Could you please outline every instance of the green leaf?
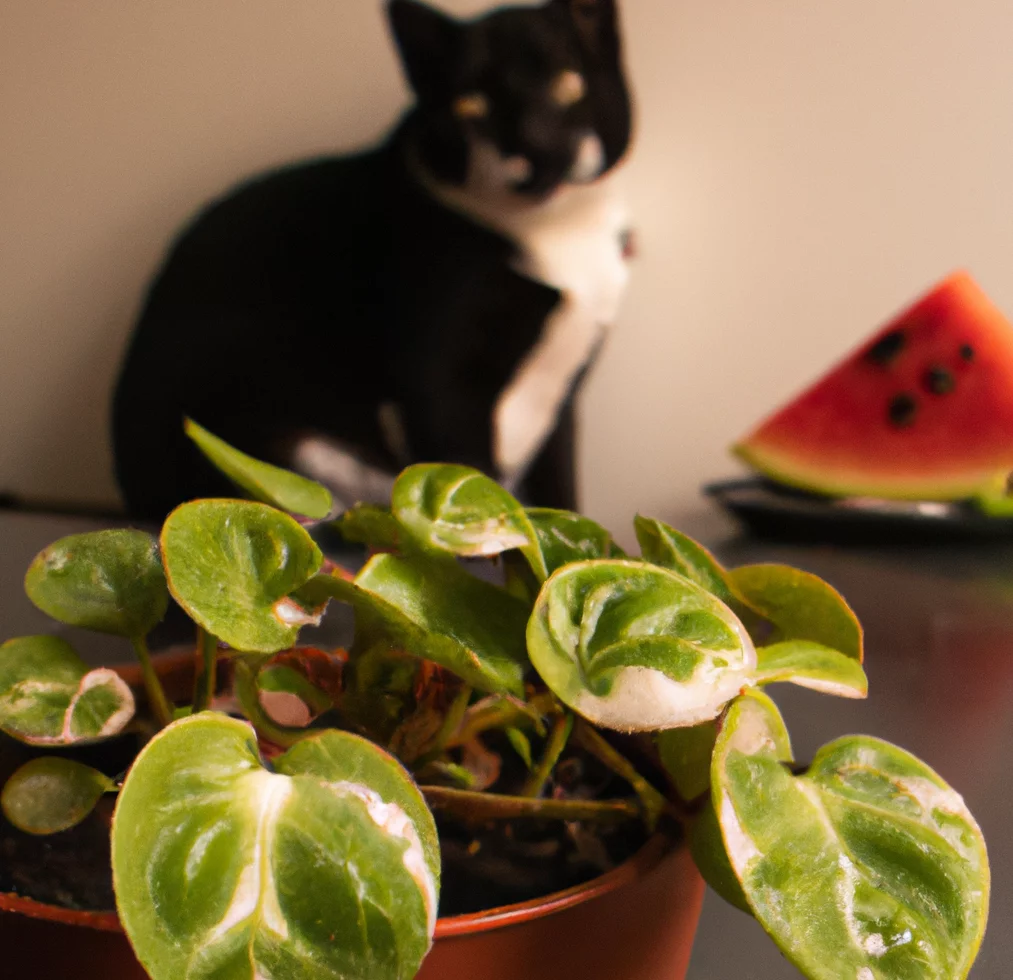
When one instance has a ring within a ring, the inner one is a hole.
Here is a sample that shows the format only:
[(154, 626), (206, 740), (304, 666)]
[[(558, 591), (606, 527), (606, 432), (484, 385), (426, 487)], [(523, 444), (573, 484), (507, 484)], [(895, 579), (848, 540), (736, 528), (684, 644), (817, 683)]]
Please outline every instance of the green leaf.
[(659, 520), (637, 516), (633, 522), (644, 560), (676, 572), (690, 579), (728, 604), (732, 604), (735, 597), (728, 581), (728, 573), (709, 551), (692, 539)]
[(532, 662), (550, 689), (567, 705), (594, 724), (626, 731), (645, 731), (694, 725), (716, 716), (746, 682), (755, 665), (755, 651), (746, 630), (728, 607), (706, 590), (682, 576), (639, 561), (602, 560), (569, 564), (555, 573), (542, 588), (528, 626), (527, 639)]
[(24, 832), (36, 835), (54, 834), (74, 827), (87, 817), (104, 794), (115, 790), (117, 784), (102, 773), (90, 767), (68, 759), (48, 756), (34, 759), (22, 766), (9, 778), (0, 797), (0, 807), (10, 823)]
[(403, 543), (404, 532), (389, 509), (375, 505), (359, 503), (345, 511), (334, 523), (340, 534), (350, 543), (363, 545), (374, 550), (385, 550), (398, 551)]
[(239, 651), (273, 653), (294, 645), (300, 627), (320, 619), (289, 597), (314, 575), (324, 562), (321, 552), (305, 530), (292, 518), (262, 503), (221, 500), (201, 500), (182, 505), (170, 514), (163, 528), (161, 542), (169, 587), (175, 599), (198, 625)]
[(29, 597), (42, 611), (63, 623), (101, 632), (130, 637), (144, 636), (164, 617), (168, 604), (168, 593), (156, 542), (148, 533), (131, 530), (105, 530), (66, 537), (47, 547), (35, 558), (26, 575), (25, 590)]
[(238, 721), (206, 711), (165, 728), (140, 753), (121, 791), (113, 826), (112, 860), (119, 917), (139, 958), (153, 980), (285, 978), (403, 980), (414, 976), (432, 941), (437, 915), (439, 857), (435, 824), (417, 788), (396, 760), (371, 743), (345, 732), (331, 731), (306, 739), (274, 761), (274, 772), (263, 766), (253, 729)]
[(615, 542), (610, 532), (594, 521), (573, 512), (543, 508), (529, 508), (526, 512), (535, 533), (537, 543), (540, 550), (547, 577), (564, 565), (572, 562), (593, 559), (624, 558), (625, 554)]
[(757, 667), (753, 680), (758, 685), (786, 682), (835, 696), (849, 698), (865, 698), (868, 694), (868, 680), (859, 661), (835, 650), (810, 641), (788, 641), (757, 649)]
[(134, 715), (135, 703), (131, 689), (114, 671), (106, 668), (91, 670), (66, 641), (53, 636), (34, 636), (10, 640), (0, 646), (0, 730), (27, 744), (46, 746), (75, 745), (103, 740), (121, 732)]
[(333, 597), (349, 603), (379, 620), (391, 641), (412, 656), (430, 660), (454, 672), (473, 687), (484, 692), (523, 695), (523, 677), (529, 663), (525, 652), (526, 604), (493, 585), (475, 578), (452, 562), (428, 561), (418, 556), (408, 559), (386, 554), (373, 557), (357, 575), (354, 585), (319, 575), (312, 587), (329, 587)]
[(533, 761), (531, 744), (527, 735), (518, 728), (510, 727), (505, 730), (506, 737), (517, 754), (521, 759), (527, 769), (532, 770), (534, 765)]
[(331, 492), (321, 484), (282, 468), (257, 460), (234, 448), (190, 419), (186, 419), (184, 426), (186, 433), (213, 465), (255, 500), (294, 514), (317, 520), (323, 520), (330, 514), (334, 506)]
[(540, 579), (548, 576), (532, 525), (524, 509), (506, 490), (477, 470), (462, 466), (437, 464), (421, 464), (407, 468), (395, 482), (392, 497), (392, 510), (398, 521), (422, 546), (464, 557), (491, 557), (513, 549), (520, 549)]
[(752, 915), (752, 911), (729, 859), (725, 847), (720, 826), (712, 800), (708, 797), (693, 823), (690, 832), (690, 849), (695, 865), (707, 884), (724, 900), (747, 914)]
[(771, 701), (753, 691), (730, 706), (719, 736), (712, 773), (713, 797), (729, 859), (754, 914), (791, 962), (812, 980), (910, 980), (960, 980), (967, 975), (983, 936), (988, 907), (989, 871), (982, 834), (961, 798), (930, 768), (906, 752), (880, 740), (856, 736), (837, 740), (820, 750), (807, 774), (797, 777), (783, 765), (786, 740), (782, 721)]
[(692, 727), (672, 729), (661, 732), (655, 737), (662, 764), (673, 781), (681, 798), (687, 802), (695, 800), (709, 789), (711, 759), (717, 734), (716, 726), (712, 721)]
[(769, 564), (740, 567), (729, 572), (730, 585), (746, 599), (748, 603), (774, 625), (776, 631), (769, 641), (807, 640), (837, 651), (862, 663), (863, 641), (862, 629), (855, 615), (841, 595), (828, 584), (815, 575), (787, 566)]

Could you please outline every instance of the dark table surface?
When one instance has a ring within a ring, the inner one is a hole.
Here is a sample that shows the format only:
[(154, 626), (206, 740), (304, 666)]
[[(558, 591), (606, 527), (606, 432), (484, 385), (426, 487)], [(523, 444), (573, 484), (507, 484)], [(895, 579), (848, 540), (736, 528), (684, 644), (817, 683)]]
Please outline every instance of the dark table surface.
[[(866, 627), (870, 698), (864, 702), (844, 701), (785, 686), (773, 692), (787, 718), (798, 760), (811, 757), (820, 745), (840, 735), (862, 732), (894, 741), (920, 756), (961, 792), (982, 827), (989, 847), (992, 871), (992, 897), (989, 929), (972, 980), (1007, 980), (1013, 973), (1013, 931), (1013, 837), (1008, 830), (1008, 801), (1013, 801), (1013, 545), (935, 548), (859, 549), (779, 545), (745, 538), (716, 543), (719, 555), (731, 565), (762, 561), (785, 561), (819, 574), (841, 589)], [(36, 632), (61, 632), (93, 663), (130, 658), (126, 643), (56, 626), (27, 602), (20, 584), (33, 554), (58, 537), (99, 526), (91, 520), (0, 512), (0, 639)], [(790, 980), (799, 976), (751, 919), (708, 894), (687, 980)]]

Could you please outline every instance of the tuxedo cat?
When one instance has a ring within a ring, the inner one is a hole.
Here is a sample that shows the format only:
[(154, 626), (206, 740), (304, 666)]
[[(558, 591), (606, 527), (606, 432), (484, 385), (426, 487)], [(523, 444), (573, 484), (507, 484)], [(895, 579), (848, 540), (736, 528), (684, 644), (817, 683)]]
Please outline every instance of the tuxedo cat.
[(417, 102), (387, 141), (366, 153), (301, 164), (252, 180), (201, 213), (177, 241), (148, 295), (113, 397), (113, 436), (117, 476), (131, 515), (159, 519), (184, 499), (233, 493), (183, 435), (182, 420), (187, 415), (247, 453), (298, 469), (333, 487), (341, 504), (389, 498), (392, 476), (411, 461), (455, 461), (477, 466), (539, 505), (574, 508), (574, 394), (616, 312), (627, 274), (624, 259), (625, 214), (613, 172), (630, 143), (631, 115), (614, 0), (551, 0), (541, 7), (500, 9), (475, 20), (459, 21), (416, 0), (389, 0), (388, 15)]

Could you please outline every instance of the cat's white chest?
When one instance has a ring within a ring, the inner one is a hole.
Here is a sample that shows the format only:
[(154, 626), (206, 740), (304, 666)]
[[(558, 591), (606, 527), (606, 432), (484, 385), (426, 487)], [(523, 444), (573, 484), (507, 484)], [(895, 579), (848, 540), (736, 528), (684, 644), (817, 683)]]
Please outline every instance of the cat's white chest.
[(519, 247), (518, 271), (559, 290), (563, 299), (547, 320), (537, 344), (528, 352), (497, 401), (493, 415), (494, 456), (501, 475), (508, 480), (519, 477), (535, 457), (554, 426), (558, 412), (581, 370), (585, 367), (605, 331), (614, 323), (629, 275), (623, 249), (628, 220), (620, 187), (613, 176), (592, 185), (570, 188), (540, 209), (501, 216), (500, 229), (511, 237)]
[[(516, 268), (522, 274), (559, 290), (562, 298), (545, 323), (538, 341), (522, 360), (495, 404), (491, 421), (493, 453), (500, 478), (509, 485), (520, 479), (553, 429), (561, 406), (608, 328), (614, 323), (628, 278), (624, 247), (629, 221), (618, 173), (614, 172), (591, 184), (566, 186), (548, 201), (534, 206), (515, 195), (484, 195), (464, 189), (433, 185), (433, 193), (445, 203), (512, 240), (517, 246)], [(491, 149), (487, 154), (494, 169), (503, 163)], [(484, 158), (479, 151), (476, 155), (480, 165)]]

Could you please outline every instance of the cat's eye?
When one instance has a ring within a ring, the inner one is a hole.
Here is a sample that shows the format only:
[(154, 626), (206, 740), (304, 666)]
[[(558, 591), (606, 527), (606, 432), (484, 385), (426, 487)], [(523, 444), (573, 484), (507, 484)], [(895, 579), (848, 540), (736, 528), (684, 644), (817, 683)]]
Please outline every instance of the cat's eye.
[(479, 91), (458, 97), (453, 104), (453, 112), (458, 119), (467, 120), (473, 120), (486, 118), (491, 110), (488, 98)]
[(551, 88), (551, 96), (554, 103), (561, 108), (567, 108), (574, 105), (582, 100), (586, 93), (586, 83), (584, 78), (579, 72), (572, 70), (565, 70), (554, 81)]

